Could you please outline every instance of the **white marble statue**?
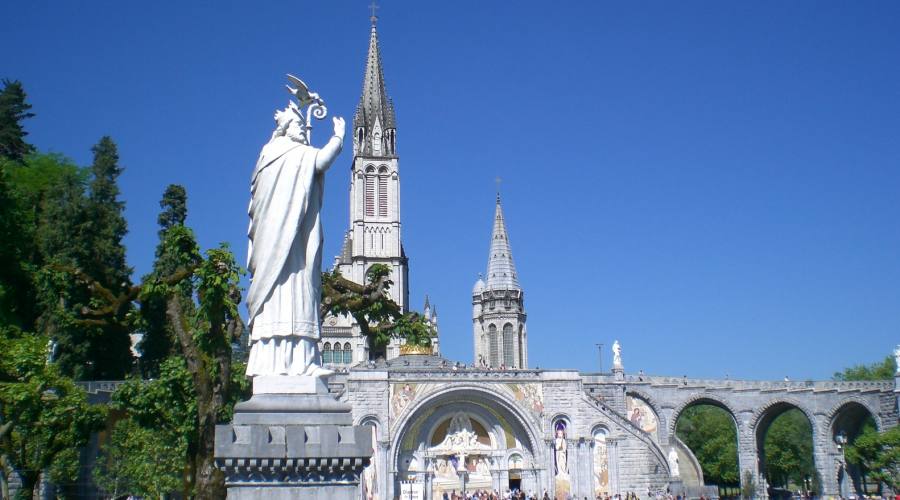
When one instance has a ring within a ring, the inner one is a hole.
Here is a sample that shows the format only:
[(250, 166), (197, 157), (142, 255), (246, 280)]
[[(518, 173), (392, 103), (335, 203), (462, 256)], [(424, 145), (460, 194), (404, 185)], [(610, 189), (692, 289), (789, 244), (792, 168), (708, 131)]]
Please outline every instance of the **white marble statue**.
[(618, 341), (619, 340), (615, 340), (612, 346), (613, 356), (613, 368), (619, 369), (623, 368), (621, 356), (621, 347)]
[(900, 374), (900, 344), (899, 346), (898, 344), (893, 353), (895, 357), (896, 373), (896, 374)]
[(672, 447), (669, 452), (667, 458), (669, 464), (671, 476), (674, 477), (680, 477), (679, 462), (678, 453), (674, 447)]
[(320, 215), (322, 205), (324, 174), (341, 151), (345, 125), (341, 117), (333, 118), (333, 135), (320, 150), (309, 144), (310, 121), (304, 118), (301, 107), (309, 105), (308, 116), (324, 117), (324, 105), (318, 95), (310, 92), (300, 80), (289, 76), (298, 89), (288, 88), (299, 101), (299, 107), (292, 102), (288, 107), (275, 113), (276, 128), (270, 140), (262, 149), (251, 180), (249, 266), (252, 279), (247, 297), (251, 347), (247, 371), (247, 376), (322, 376), (331, 373), (319, 366), (317, 341), (320, 337), (320, 323), (319, 314), (323, 236)]
[(477, 433), (473, 429), (469, 416), (462, 412), (458, 412), (452, 418), (446, 436), (440, 444), (431, 448), (431, 450), (457, 453), (462, 452), (485, 450), (489, 450), (490, 447), (479, 442)]

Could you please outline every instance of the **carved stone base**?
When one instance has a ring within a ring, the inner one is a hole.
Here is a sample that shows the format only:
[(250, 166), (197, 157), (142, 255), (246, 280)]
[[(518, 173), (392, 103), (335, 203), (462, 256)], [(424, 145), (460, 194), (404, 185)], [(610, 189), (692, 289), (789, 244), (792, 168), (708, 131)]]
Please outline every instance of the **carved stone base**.
[(358, 500), (360, 493), (359, 486), (362, 469), (368, 464), (373, 451), (371, 447), (371, 427), (342, 425), (274, 425), (253, 424), (249, 425), (221, 425), (216, 427), (216, 464), (225, 473), (229, 499), (258, 499), (304, 498), (335, 500)]
[(368, 465), (373, 452), (371, 426), (353, 426), (349, 406), (336, 400), (329, 394), (257, 394), (248, 401), (236, 405), (233, 424), (216, 426), (215, 454), (217, 466), (226, 474), (227, 498), (236, 500), (301, 498), (328, 500), (358, 500), (360, 496), (360, 479), (363, 468)]

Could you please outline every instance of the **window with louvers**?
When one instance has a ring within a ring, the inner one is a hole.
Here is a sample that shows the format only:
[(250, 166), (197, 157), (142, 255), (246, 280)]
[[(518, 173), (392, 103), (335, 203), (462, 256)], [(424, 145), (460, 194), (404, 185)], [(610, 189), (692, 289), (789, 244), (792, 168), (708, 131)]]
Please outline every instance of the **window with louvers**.
[(382, 175), (378, 177), (378, 215), (385, 218), (388, 214), (388, 200), (387, 185), (388, 187), (387, 177)]
[(372, 176), (366, 176), (365, 181), (365, 216), (375, 216), (375, 178)]
[(332, 354), (331, 347), (330, 343), (325, 343), (323, 348), (322, 355), (322, 360), (323, 364), (332, 363)]
[(504, 363), (507, 369), (514, 367), (515, 361), (513, 330), (513, 326), (508, 323), (503, 326), (503, 341)]
[(499, 346), (498, 331), (496, 325), (490, 324), (488, 329), (489, 357), (489, 363), (491, 367), (495, 367), (499, 366)]
[(352, 362), (352, 349), (350, 343), (345, 343), (344, 346), (343, 359), (343, 363), (346, 364), (351, 364)]

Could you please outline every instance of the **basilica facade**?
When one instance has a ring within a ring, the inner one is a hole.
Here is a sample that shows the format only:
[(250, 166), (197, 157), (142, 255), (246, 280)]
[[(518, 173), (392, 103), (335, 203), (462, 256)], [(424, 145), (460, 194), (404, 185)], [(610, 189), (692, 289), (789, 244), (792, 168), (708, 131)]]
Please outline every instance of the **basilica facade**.
[[(733, 418), (738, 435), (738, 458), (742, 481), (751, 480), (760, 497), (766, 495), (764, 436), (772, 420), (788, 409), (801, 409), (813, 427), (814, 460), (827, 496), (859, 491), (858, 477), (843, 459), (840, 436), (854, 435), (869, 416), (881, 430), (897, 425), (895, 382), (749, 382), (730, 380), (702, 380), (627, 374), (620, 358), (609, 373), (584, 374), (574, 370), (529, 369), (525, 299), (514, 262), (500, 197), (496, 200), (487, 269), (472, 288), (473, 360), (464, 364), (441, 357), (439, 337), (435, 337), (432, 353), (404, 355), (398, 339), (380, 353), (373, 353), (351, 317), (326, 317), (320, 344), (324, 365), (339, 369), (329, 382), (330, 392), (351, 405), (355, 425), (372, 425), (374, 455), (363, 476), (361, 496), (367, 499), (436, 499), (453, 492), (518, 489), (555, 498), (594, 498), (631, 492), (643, 498), (657, 491), (717, 497), (717, 488), (705, 486), (702, 470), (692, 451), (674, 435), (679, 414), (695, 404), (710, 404), (726, 410)], [(350, 226), (334, 265), (347, 278), (362, 284), (367, 268), (377, 263), (388, 265), (394, 285), (390, 295), (406, 311), (409, 305), (409, 268), (401, 236), (398, 136), (394, 105), (386, 90), (377, 30), (373, 17), (361, 97), (352, 127), (353, 159), (350, 171)], [(426, 301), (425, 315), (437, 330), (437, 310)]]

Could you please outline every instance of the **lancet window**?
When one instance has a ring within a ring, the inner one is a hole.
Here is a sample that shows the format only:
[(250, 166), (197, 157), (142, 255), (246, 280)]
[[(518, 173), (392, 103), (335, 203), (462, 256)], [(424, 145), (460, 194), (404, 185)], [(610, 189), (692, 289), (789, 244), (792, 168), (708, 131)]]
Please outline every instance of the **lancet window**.
[(499, 356), (498, 349), (499, 347), (498, 330), (495, 324), (490, 324), (488, 330), (488, 340), (489, 360), (490, 366), (495, 367), (499, 366)]
[(508, 368), (514, 367), (515, 363), (514, 340), (514, 333), (512, 324), (506, 323), (503, 328), (503, 341), (504, 365)]

